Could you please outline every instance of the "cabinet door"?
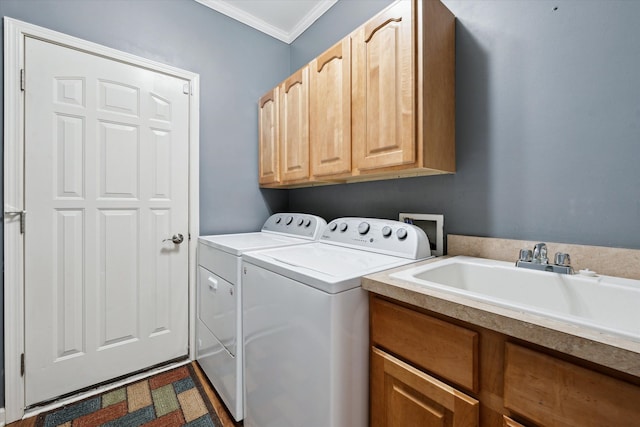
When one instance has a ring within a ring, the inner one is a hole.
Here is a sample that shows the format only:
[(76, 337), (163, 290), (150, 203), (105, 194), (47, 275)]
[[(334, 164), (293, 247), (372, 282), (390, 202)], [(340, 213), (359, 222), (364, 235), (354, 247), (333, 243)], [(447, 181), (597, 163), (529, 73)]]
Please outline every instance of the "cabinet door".
[(438, 426), (475, 427), (479, 426), (479, 403), (475, 400), (442, 382), (378, 349), (373, 346), (371, 354), (371, 420), (370, 425), (374, 427), (393, 426), (411, 426), (434, 427)]
[(259, 103), (259, 185), (275, 184), (279, 182), (279, 123), (278, 119), (279, 115), (278, 106), (278, 88), (276, 87), (260, 98)]
[(354, 170), (361, 171), (406, 164), (416, 163), (416, 124), (415, 53), (414, 20), (412, 19), (413, 1), (402, 1), (378, 15), (361, 27), (352, 35), (353, 57), (353, 125), (352, 129), (354, 164)]
[(280, 87), (280, 163), (281, 181), (286, 182), (309, 179), (309, 116), (308, 93), (308, 66), (305, 66), (283, 82)]
[(351, 64), (350, 39), (347, 37), (326, 51), (310, 63), (310, 135), (312, 176), (327, 176), (345, 174), (350, 174), (351, 168)]

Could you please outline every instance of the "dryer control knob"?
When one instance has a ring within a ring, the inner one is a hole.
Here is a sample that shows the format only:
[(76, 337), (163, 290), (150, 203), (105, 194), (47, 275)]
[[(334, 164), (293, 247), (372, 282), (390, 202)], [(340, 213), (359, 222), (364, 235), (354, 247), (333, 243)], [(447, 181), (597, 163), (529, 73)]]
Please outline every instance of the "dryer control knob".
[(383, 237), (387, 237), (391, 236), (392, 232), (392, 228), (388, 226), (384, 226), (382, 229), (382, 233)]
[(304, 220), (305, 219), (302, 218), (298, 219), (297, 224), (298, 226), (302, 226), (304, 222)]
[(286, 221), (286, 225), (290, 225), (292, 223), (293, 219), (293, 218), (294, 217), (290, 216), (288, 217), (287, 217)]
[(277, 217), (275, 222), (277, 223), (275, 224), (279, 224), (282, 220), (282, 219), (281, 217)]
[(335, 231), (337, 228), (337, 223), (333, 222), (335, 223), (331, 223), (329, 227), (330, 231)]
[(404, 240), (407, 236), (407, 231), (405, 228), (401, 228), (397, 230), (396, 234), (399, 240)]
[(309, 227), (311, 225), (311, 221), (310, 219), (306, 219), (304, 223), (305, 227)]
[(345, 232), (346, 231), (348, 227), (347, 223), (341, 223), (340, 226), (340, 230), (341, 232)]
[(358, 227), (358, 232), (362, 235), (367, 234), (370, 228), (370, 225), (366, 222), (361, 222)]

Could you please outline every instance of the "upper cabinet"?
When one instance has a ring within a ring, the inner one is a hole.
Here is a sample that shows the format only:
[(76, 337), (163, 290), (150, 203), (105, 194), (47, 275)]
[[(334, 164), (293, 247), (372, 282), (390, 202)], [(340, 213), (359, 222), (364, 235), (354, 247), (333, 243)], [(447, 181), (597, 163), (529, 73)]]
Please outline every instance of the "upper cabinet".
[[(308, 110), (279, 107), (277, 129), (262, 129), (272, 124), (264, 117), (267, 104), (260, 100), (260, 185), (275, 187), (287, 187), (447, 173), (455, 173), (455, 16), (438, 0), (402, 0), (394, 3), (308, 64)], [(280, 163), (289, 162), (265, 173), (274, 160), (268, 137), (282, 138), (287, 128), (287, 140), (280, 141)], [(298, 168), (306, 148), (309, 169)], [(281, 105), (284, 101), (287, 84), (279, 85)], [(298, 131), (305, 120), (308, 125), (308, 138)], [(285, 172), (295, 163), (296, 176), (286, 177)]]
[(384, 11), (361, 27), (352, 35), (353, 55), (353, 113), (352, 132), (354, 160), (354, 169), (359, 172), (399, 165), (416, 163), (416, 117), (417, 113), (415, 68), (416, 52), (413, 34), (412, 4), (408, 1), (403, 1)]
[(308, 180), (310, 175), (309, 160), (309, 68), (305, 66), (283, 82), (280, 86), (280, 163), (281, 181), (285, 183), (292, 183), (302, 180)]
[(261, 97), (259, 101), (259, 184), (264, 187), (276, 187), (287, 186), (308, 182), (310, 177), (309, 149), (309, 69), (307, 65), (288, 78), (278, 86)]
[(345, 38), (318, 57), (310, 63), (310, 130), (312, 175), (317, 178), (324, 179), (351, 176), (351, 116), (352, 112), (351, 103), (351, 48), (349, 38)]
[(279, 126), (278, 121), (279, 115), (278, 108), (279, 104), (278, 95), (278, 88), (276, 87), (260, 98), (259, 103), (259, 185), (270, 185), (279, 183)]

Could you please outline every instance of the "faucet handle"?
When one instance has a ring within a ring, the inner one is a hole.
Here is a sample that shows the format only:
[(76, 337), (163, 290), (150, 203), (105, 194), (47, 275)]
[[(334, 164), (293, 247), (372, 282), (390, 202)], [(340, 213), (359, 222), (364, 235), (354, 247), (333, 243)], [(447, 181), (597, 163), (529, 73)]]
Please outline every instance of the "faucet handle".
[(532, 261), (533, 255), (532, 250), (528, 249), (521, 249), (519, 253), (519, 261), (528, 262)]
[(533, 260), (535, 263), (548, 264), (547, 249), (546, 243), (538, 243), (534, 246), (533, 255)]
[(569, 254), (567, 253), (558, 252), (555, 254), (554, 261), (555, 265), (562, 266), (570, 266), (571, 263)]

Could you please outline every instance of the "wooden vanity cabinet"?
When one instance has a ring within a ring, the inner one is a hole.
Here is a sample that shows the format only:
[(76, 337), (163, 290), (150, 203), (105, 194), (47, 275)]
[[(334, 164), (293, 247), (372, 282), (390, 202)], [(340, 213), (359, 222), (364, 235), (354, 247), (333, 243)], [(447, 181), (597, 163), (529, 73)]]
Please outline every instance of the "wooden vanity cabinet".
[(640, 425), (640, 378), (602, 367), (486, 329), (381, 296), (370, 294), (370, 404), (371, 426), (459, 426), (548, 427), (599, 427)]
[(370, 297), (371, 348), (370, 359), (370, 425), (374, 427), (395, 426), (445, 426), (474, 427), (479, 425), (479, 403), (474, 398), (435, 377), (447, 378), (472, 390), (477, 384), (477, 333), (450, 324), (377, 297)]
[(506, 343), (505, 348), (504, 407), (542, 426), (575, 426), (586, 427), (625, 426), (640, 425), (640, 387), (628, 383), (540, 352), (516, 344)]
[(455, 172), (455, 16), (439, 1), (412, 1), (397, 2), (373, 18), (352, 34), (352, 107), (353, 179), (370, 179), (376, 175), (423, 175)]
[(478, 426), (478, 402), (465, 394), (420, 370), (373, 346), (371, 352), (371, 427), (396, 426), (439, 426), (474, 427)]
[(350, 39), (347, 37), (330, 48), (312, 61), (309, 66), (310, 70), (310, 132), (311, 154), (311, 173), (314, 178), (327, 179), (339, 179), (351, 175), (352, 160), (351, 129), (351, 52)]

